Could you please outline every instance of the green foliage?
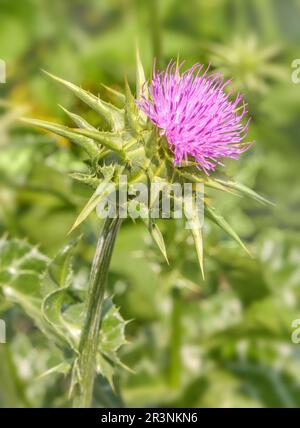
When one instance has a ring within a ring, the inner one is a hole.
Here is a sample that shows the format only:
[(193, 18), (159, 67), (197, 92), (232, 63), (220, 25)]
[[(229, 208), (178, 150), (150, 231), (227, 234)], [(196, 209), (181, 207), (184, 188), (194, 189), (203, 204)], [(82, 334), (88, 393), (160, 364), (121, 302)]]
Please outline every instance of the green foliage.
[[(78, 243), (73, 261), (69, 250), (66, 262), (54, 263), (55, 255), (66, 243), (68, 232), (104, 175), (90, 163), (96, 145), (98, 154), (103, 142), (73, 130), (78, 129), (96, 132), (99, 140), (111, 132), (105, 113), (111, 104), (116, 104), (117, 128), (119, 112), (123, 111), (126, 130), (131, 129), (134, 139), (139, 131), (130, 93), (136, 82), (135, 47), (137, 35), (146, 76), (150, 76), (154, 48), (150, 31), (159, 24), (160, 44), (158, 61), (163, 67), (172, 58), (186, 59), (188, 64), (201, 62), (221, 70), (241, 88), (252, 118), (249, 139), (257, 141), (240, 162), (226, 164), (227, 178), (219, 174), (205, 181), (207, 207), (214, 207), (213, 215), (226, 219), (225, 227), (242, 238), (253, 257), (249, 258), (215, 221), (206, 221), (202, 231), (206, 281), (202, 280), (193, 238), (188, 230), (172, 221), (145, 223), (155, 242), (149, 240), (141, 224), (124, 223), (119, 235), (108, 281), (108, 292), (116, 304), (111, 311), (109, 299), (105, 303), (108, 333), (98, 355), (98, 369), (107, 377), (97, 376), (94, 406), (265, 407), (300, 407), (299, 344), (291, 343), (292, 321), (300, 318), (299, 230), (299, 133), (300, 85), (293, 84), (288, 76), (292, 59), (299, 57), (299, 1), (192, 0), (190, 5), (178, 0), (158, 2), (158, 21), (154, 23), (148, 0), (99, 2), (95, 0), (69, 2), (24, 0), (20, 2), (2, 0), (0, 24), (0, 58), (7, 60), (8, 82), (0, 87), (0, 236), (10, 236), (1, 239), (0, 294), (0, 316), (7, 324), (7, 344), (0, 344), (0, 389), (0, 407), (69, 407), (70, 366), (76, 383), (76, 350), (89, 269), (99, 225), (93, 213), (80, 226), (83, 237)], [(96, 110), (88, 106), (61, 82), (56, 85), (40, 71), (41, 67), (80, 85)], [(15, 120), (24, 115), (38, 118), (58, 131), (55, 137), (39, 133)], [(153, 136), (149, 132), (144, 139), (147, 156), (154, 156)], [(124, 318), (134, 320), (125, 328), (129, 343), (123, 347), (125, 322), (118, 322), (118, 306)], [(200, 181), (192, 168), (184, 175), (191, 181)], [(128, 140), (128, 133), (113, 141), (116, 148)], [(272, 200), (276, 206), (267, 207), (260, 194)], [(61, 134), (72, 131), (71, 145)], [(111, 151), (110, 160), (119, 161), (121, 157)], [(121, 362), (133, 370), (117, 369)], [(109, 148), (102, 147), (101, 156), (107, 156)], [(137, 168), (132, 171), (132, 178), (138, 175)], [(109, 385), (113, 376), (114, 392)], [(124, 74), (129, 82), (124, 88)]]
[[(26, 242), (15, 239), (11, 240), (2, 237), (0, 243), (1, 249), (0, 262), (1, 270), (0, 285), (8, 303), (17, 303), (47, 338), (53, 344), (61, 351), (61, 362), (50, 368), (44, 373), (39, 373), (40, 378), (57, 372), (66, 375), (76, 366), (81, 330), (83, 324), (85, 309), (85, 292), (78, 292), (72, 265), (73, 252), (76, 241), (72, 242), (66, 246), (56, 255), (54, 259), (50, 260), (35, 248)], [(126, 343), (125, 334), (125, 323), (118, 310), (108, 297), (104, 303), (102, 311), (102, 328), (98, 348), (99, 355), (98, 372), (109, 380), (112, 387), (113, 385), (114, 364), (122, 365), (118, 355), (119, 349)], [(75, 383), (73, 378), (70, 383)]]

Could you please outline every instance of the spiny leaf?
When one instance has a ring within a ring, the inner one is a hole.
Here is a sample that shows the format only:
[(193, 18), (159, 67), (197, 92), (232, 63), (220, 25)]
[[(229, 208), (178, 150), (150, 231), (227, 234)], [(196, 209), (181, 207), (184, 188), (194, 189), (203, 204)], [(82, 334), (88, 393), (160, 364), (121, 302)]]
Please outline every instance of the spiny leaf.
[(216, 180), (211, 178), (209, 178), (207, 177), (204, 182), (205, 186), (218, 190), (233, 194), (233, 195), (238, 196), (240, 195), (238, 193), (233, 191), (229, 188), (225, 186)]
[(101, 86), (105, 88), (108, 93), (110, 93), (113, 98), (119, 103), (124, 106), (125, 102), (125, 98), (124, 94), (120, 92), (115, 89), (105, 85), (106, 84), (101, 84)]
[(121, 347), (127, 343), (125, 335), (125, 328), (129, 321), (124, 321), (117, 307), (113, 303), (111, 299), (108, 298), (103, 301), (101, 328), (98, 347), (99, 353), (97, 356), (97, 371), (102, 374), (102, 376), (106, 377), (112, 388), (114, 388), (113, 381), (114, 365), (117, 365), (129, 370), (121, 361), (118, 355), (118, 352)]
[(81, 147), (86, 151), (91, 158), (96, 157), (99, 153), (99, 149), (96, 143), (90, 138), (79, 134), (75, 132), (74, 128), (69, 128), (65, 126), (46, 121), (35, 119), (23, 118), (22, 121), (31, 125), (39, 127), (45, 130), (50, 131), (56, 134), (68, 139)]
[(164, 257), (167, 263), (169, 264), (166, 248), (163, 236), (157, 224), (151, 219), (147, 222), (147, 219), (145, 219), (145, 223), (146, 223), (150, 234), (152, 238), (157, 245), (159, 249)]
[(0, 284), (7, 301), (15, 303), (21, 306), (25, 313), (33, 320), (35, 324), (45, 335), (50, 340), (55, 343), (61, 344), (61, 338), (49, 326), (44, 319), (41, 310), (41, 305), (43, 297), (42, 278), (49, 262), (49, 259), (41, 253), (37, 248), (32, 246), (27, 242), (16, 239), (8, 240), (5, 238), (0, 238)]
[[(73, 325), (67, 321), (63, 312), (63, 306), (72, 304), (72, 302), (69, 291), (70, 284), (67, 285), (52, 292), (47, 295), (43, 301), (42, 306), (42, 312), (45, 319), (67, 345), (76, 352), (77, 352), (80, 336), (80, 329), (77, 325)], [(72, 307), (76, 306), (74, 303)]]
[(186, 179), (196, 183), (202, 183), (206, 186), (214, 189), (230, 193), (235, 195), (238, 196), (238, 194), (227, 188), (220, 183), (216, 181), (216, 180), (209, 177), (204, 177), (200, 175), (199, 176), (199, 172), (195, 173), (185, 170), (181, 171), (179, 168), (178, 172), (180, 176), (181, 175)]
[(222, 185), (238, 191), (242, 194), (251, 198), (261, 203), (265, 204), (276, 205), (254, 191), (245, 185), (237, 182), (231, 181), (227, 181), (218, 179), (215, 181), (217, 181), (222, 184)]
[(108, 382), (113, 391), (115, 390), (113, 379), (114, 371), (114, 365), (112, 361), (111, 361), (99, 352), (96, 356), (96, 368), (97, 372), (101, 374)]
[(64, 246), (58, 253), (48, 267), (48, 271), (51, 279), (53, 280), (57, 287), (63, 287), (68, 284), (69, 278), (72, 270), (71, 267), (71, 258), (73, 254), (74, 249), (80, 239), (81, 238), (77, 238)]
[(97, 129), (90, 124), (83, 118), (80, 116), (69, 111), (65, 108), (63, 106), (59, 105), (62, 110), (70, 117), (77, 126), (79, 128), (87, 129), (96, 131)]
[(120, 314), (119, 310), (113, 303), (111, 299), (107, 298), (103, 302), (101, 331), (99, 339), (99, 348), (100, 352), (104, 353), (113, 360), (115, 354), (123, 344), (127, 343), (125, 336), (125, 327), (128, 322), (125, 322)]
[[(136, 48), (136, 97), (139, 101), (142, 95), (147, 98), (148, 98), (149, 94), (148, 93), (148, 87), (147, 87), (145, 75), (138, 48)], [(147, 117), (145, 113), (144, 112), (140, 110), (139, 112), (139, 116), (142, 123), (145, 124), (147, 123)]]
[(121, 134), (117, 133), (113, 133), (94, 130), (82, 129), (73, 129), (73, 131), (77, 134), (87, 137), (96, 141), (106, 147), (123, 155), (124, 155), (124, 153), (122, 149), (123, 141), (121, 137)]
[(73, 303), (73, 307), (75, 305), (69, 291), (73, 281), (73, 272), (71, 259), (75, 245), (78, 243), (78, 238), (64, 247), (56, 256), (50, 264), (48, 268), (48, 275), (44, 277), (45, 289), (51, 290), (45, 297), (42, 302), (42, 313), (45, 319), (49, 324), (72, 349), (76, 350), (78, 345), (80, 330), (78, 333), (78, 328), (73, 327), (65, 318), (62, 310), (64, 306)]
[[(101, 329), (97, 348), (96, 361), (96, 371), (108, 380), (112, 388), (114, 388), (113, 381), (114, 370), (116, 365), (128, 369), (122, 362), (118, 356), (118, 352), (121, 347), (127, 343), (125, 335), (125, 329), (128, 322), (124, 320), (120, 314), (119, 309), (115, 306), (110, 298), (106, 298), (103, 303), (101, 315)], [(80, 328), (80, 324), (78, 321), (78, 314), (70, 308), (69, 312), (67, 315), (68, 322)], [(72, 385), (71, 391), (78, 382), (79, 373), (77, 360), (76, 359), (73, 366), (73, 371), (71, 383)]]
[(250, 252), (241, 240), (237, 234), (228, 223), (221, 215), (217, 214), (214, 208), (210, 207), (206, 204), (205, 205), (205, 213), (209, 219), (210, 219), (220, 227), (231, 237), (245, 250), (247, 254), (251, 256)]
[(127, 79), (125, 79), (125, 124), (130, 128), (138, 132), (141, 128), (138, 121), (138, 112), (133, 95), (132, 94)]
[(189, 227), (191, 231), (195, 245), (199, 264), (203, 280), (205, 280), (204, 268), (203, 257), (203, 245), (202, 230), (202, 226), (199, 219), (196, 202), (194, 203), (186, 203), (184, 207), (184, 211), (189, 224)]
[(72, 366), (71, 363), (71, 361), (64, 361), (42, 373), (37, 379), (41, 379), (50, 375), (55, 374), (53, 373), (58, 373), (66, 375), (70, 370)]
[(70, 233), (82, 223), (90, 214), (96, 207), (96, 206), (106, 198), (107, 198), (114, 188), (112, 182), (110, 181), (112, 176), (111, 177), (107, 177), (102, 181), (93, 194), (79, 215), (71, 228), (69, 233)]
[(203, 280), (205, 280), (204, 268), (203, 257), (203, 245), (202, 230), (201, 226), (190, 229), (192, 233), (196, 249), (198, 259), (200, 267)]
[[(136, 49), (136, 97), (139, 99), (143, 93), (146, 98), (148, 94), (147, 88), (144, 88), (144, 84), (146, 81), (144, 70), (140, 57), (140, 55), (138, 47)], [(145, 89), (144, 91), (142, 90)]]
[(77, 86), (72, 83), (62, 79), (50, 73), (43, 70), (46, 74), (56, 81), (60, 83), (69, 89), (79, 98), (88, 105), (105, 119), (111, 128), (113, 130), (117, 131), (123, 129), (124, 125), (124, 113), (120, 110), (114, 106), (104, 101), (85, 90)]
[(72, 172), (74, 173), (69, 173), (69, 176), (74, 179), (79, 181), (90, 186), (95, 189), (96, 188), (97, 188), (100, 182), (100, 179), (97, 177), (89, 175), (91, 174), (87, 174), (76, 172)]
[(106, 185), (102, 190), (100, 194), (99, 195), (98, 188), (96, 190), (76, 219), (69, 232), (69, 234), (75, 230), (91, 213), (102, 200), (110, 194), (111, 190), (111, 183), (106, 183)]

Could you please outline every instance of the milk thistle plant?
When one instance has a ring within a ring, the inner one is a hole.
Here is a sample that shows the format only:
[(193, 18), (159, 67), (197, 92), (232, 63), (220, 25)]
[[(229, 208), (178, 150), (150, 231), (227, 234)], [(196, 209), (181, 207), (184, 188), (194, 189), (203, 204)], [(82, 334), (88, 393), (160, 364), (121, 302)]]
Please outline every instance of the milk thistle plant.
[[(112, 89), (107, 89), (122, 107), (117, 107), (73, 84), (47, 73), (52, 78), (75, 95), (102, 117), (107, 125), (108, 130), (99, 130), (77, 114), (64, 110), (76, 126), (72, 128), (41, 120), (23, 119), (28, 123), (66, 138), (81, 147), (88, 157), (89, 170), (85, 173), (72, 173), (73, 178), (79, 180), (95, 190), (70, 230), (77, 228), (110, 194), (111, 185), (120, 185), (120, 177), (125, 176), (128, 184), (134, 186), (141, 182), (149, 188), (154, 181), (160, 181), (163, 189), (175, 183), (182, 185), (192, 183), (192, 199), (196, 198), (197, 185), (206, 186), (202, 198), (205, 216), (223, 229), (246, 251), (246, 247), (225, 219), (215, 210), (205, 192), (211, 188), (250, 197), (261, 203), (267, 202), (264, 198), (245, 186), (231, 180), (216, 178), (214, 172), (217, 167), (222, 168), (224, 158), (237, 159), (251, 145), (245, 141), (249, 120), (245, 119), (247, 112), (239, 94), (234, 97), (224, 90), (230, 81), (224, 81), (221, 75), (197, 64), (185, 72), (181, 63), (171, 61), (165, 71), (157, 71), (155, 67), (151, 78), (147, 82), (141, 62), (137, 53), (136, 90), (133, 94), (126, 80), (124, 94)], [(123, 217), (118, 212), (113, 216), (106, 217), (100, 234), (91, 269), (80, 337), (75, 350), (76, 357), (72, 363), (72, 389), (75, 406), (90, 407), (92, 402), (94, 381), (97, 370), (106, 376), (104, 360), (100, 363), (97, 356), (101, 349), (101, 326), (103, 318), (105, 286), (114, 245)], [(190, 227), (201, 271), (204, 278), (202, 226), (195, 204), (187, 204), (183, 198), (169, 194), (173, 202), (186, 204), (185, 214), (192, 227)], [(143, 220), (163, 256), (167, 259), (167, 250), (156, 220), (151, 214), (152, 197), (144, 201), (138, 200), (138, 208), (145, 213)], [(124, 202), (123, 207), (129, 207), (134, 198), (132, 192)], [(153, 199), (160, 199), (162, 193), (158, 192)]]

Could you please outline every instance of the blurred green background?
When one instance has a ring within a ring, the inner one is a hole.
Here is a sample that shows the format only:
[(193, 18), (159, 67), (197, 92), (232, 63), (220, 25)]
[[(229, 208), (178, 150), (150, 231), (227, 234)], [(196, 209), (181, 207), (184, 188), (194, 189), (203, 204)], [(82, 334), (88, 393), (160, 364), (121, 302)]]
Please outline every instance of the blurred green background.
[[(250, 139), (257, 143), (237, 162), (228, 164), (228, 174), (272, 200), (277, 205), (271, 208), (258, 205), (253, 202), (215, 192), (215, 203), (252, 251), (254, 258), (249, 258), (216, 227), (207, 222), (204, 231), (206, 282), (202, 281), (193, 247), (183, 228), (170, 220), (161, 224), (165, 236), (170, 262), (168, 267), (153, 247), (140, 223), (125, 222), (119, 235), (109, 278), (109, 288), (125, 319), (132, 320), (126, 327), (128, 343), (121, 348), (122, 360), (132, 371), (118, 367), (115, 378), (116, 392), (100, 377), (95, 402), (97, 406), (300, 407), (300, 345), (292, 342), (292, 321), (300, 317), (300, 148), (299, 143), (300, 85), (292, 82), (292, 61), (300, 56), (300, 0), (294, 0), (131, 0), (24, 0), (20, 1), (0, 0), (0, 58), (6, 62), (7, 82), (0, 85), (0, 234), (26, 239), (51, 257), (68, 240), (67, 232), (92, 191), (68, 177), (68, 172), (82, 167), (76, 151), (67, 141), (21, 126), (17, 120), (21, 115), (68, 122), (58, 104), (82, 114), (90, 115), (77, 100), (48, 79), (40, 70), (45, 69), (108, 98), (102, 83), (122, 90), (125, 74), (133, 85), (135, 69), (135, 45), (138, 40), (143, 62), (149, 74), (154, 56), (162, 67), (178, 55), (190, 65), (195, 62), (208, 63), (222, 71), (244, 95), (251, 116)], [(68, 379), (58, 375), (39, 378), (53, 363), (56, 351), (19, 306), (0, 296), (0, 316), (7, 324), (7, 344), (0, 344), (0, 407), (50, 407), (69, 406), (67, 391)], [(77, 256), (76, 279), (84, 284), (95, 245), (100, 220), (93, 216), (80, 228), (83, 236)]]

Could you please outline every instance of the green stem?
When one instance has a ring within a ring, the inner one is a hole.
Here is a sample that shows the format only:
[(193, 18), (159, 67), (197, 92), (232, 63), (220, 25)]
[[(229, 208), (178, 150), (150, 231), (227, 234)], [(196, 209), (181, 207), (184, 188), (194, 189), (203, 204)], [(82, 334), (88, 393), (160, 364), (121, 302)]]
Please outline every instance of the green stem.
[(101, 310), (110, 262), (115, 241), (121, 221), (119, 218), (111, 219), (107, 217), (99, 237), (90, 275), (85, 319), (80, 339), (78, 363), (79, 375), (79, 394), (75, 399), (73, 404), (77, 407), (91, 407), (92, 402), (96, 363), (96, 356), (101, 325)]
[(170, 387), (174, 389), (179, 388), (181, 380), (182, 364), (181, 356), (182, 336), (182, 305), (181, 301), (180, 290), (174, 287), (172, 290), (172, 306), (170, 318), (170, 351), (168, 373), (168, 379)]

